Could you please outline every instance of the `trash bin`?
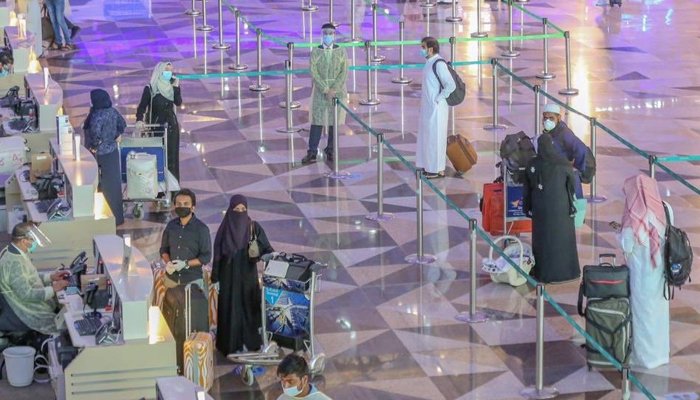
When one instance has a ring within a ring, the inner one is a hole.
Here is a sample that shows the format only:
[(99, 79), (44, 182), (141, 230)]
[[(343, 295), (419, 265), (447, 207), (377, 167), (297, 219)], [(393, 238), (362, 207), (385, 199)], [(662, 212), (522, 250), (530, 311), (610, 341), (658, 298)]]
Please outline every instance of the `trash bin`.
[(33, 381), (34, 373), (34, 360), (36, 351), (34, 348), (26, 346), (18, 346), (5, 349), (2, 353), (5, 361), (7, 377), (9, 384), (14, 387), (22, 387), (30, 385)]

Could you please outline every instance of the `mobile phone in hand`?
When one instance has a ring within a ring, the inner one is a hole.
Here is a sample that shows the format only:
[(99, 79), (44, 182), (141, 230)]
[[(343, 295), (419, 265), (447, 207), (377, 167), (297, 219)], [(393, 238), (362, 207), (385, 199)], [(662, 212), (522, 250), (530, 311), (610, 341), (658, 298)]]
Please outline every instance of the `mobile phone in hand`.
[(615, 221), (613, 221), (609, 223), (609, 226), (613, 228), (613, 229), (618, 231), (621, 230), (622, 227), (621, 224)]

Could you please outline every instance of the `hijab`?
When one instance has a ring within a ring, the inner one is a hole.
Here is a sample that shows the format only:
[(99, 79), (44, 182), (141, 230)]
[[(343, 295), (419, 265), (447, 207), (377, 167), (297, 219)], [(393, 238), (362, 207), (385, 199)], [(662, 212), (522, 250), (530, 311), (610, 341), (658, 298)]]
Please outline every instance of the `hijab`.
[(90, 96), (91, 106), (89, 113), (84, 123), (83, 127), (84, 131), (89, 129), (90, 122), (94, 114), (95, 109), (96, 110), (112, 108), (112, 103), (109, 94), (105, 90), (101, 89), (95, 89), (90, 92)]
[(541, 159), (546, 162), (555, 164), (560, 165), (565, 165), (571, 167), (571, 163), (557, 151), (552, 139), (551, 135), (547, 134), (543, 134), (538, 137), (537, 142), (537, 157)]
[(214, 245), (214, 264), (224, 258), (229, 258), (242, 249), (247, 248), (251, 237), (250, 229), (251, 221), (248, 215), (247, 210), (243, 212), (234, 211), (235, 207), (242, 204), (247, 207), (247, 200), (245, 196), (241, 195), (234, 195), (230, 201), (229, 207), (226, 211), (224, 218), (216, 234)]
[(172, 85), (170, 81), (162, 80), (162, 74), (164, 70), (165, 72), (167, 66), (172, 64), (168, 62), (159, 62), (154, 69), (151, 77), (150, 84), (151, 96), (154, 97), (159, 94), (171, 101), (174, 101), (174, 90)]
[(628, 228), (632, 230), (637, 243), (650, 249), (652, 267), (656, 268), (663, 263), (661, 252), (661, 237), (665, 234), (666, 224), (666, 217), (656, 181), (649, 177), (641, 174), (629, 178), (624, 182), (623, 192), (625, 196), (625, 211), (622, 218), (622, 229)]

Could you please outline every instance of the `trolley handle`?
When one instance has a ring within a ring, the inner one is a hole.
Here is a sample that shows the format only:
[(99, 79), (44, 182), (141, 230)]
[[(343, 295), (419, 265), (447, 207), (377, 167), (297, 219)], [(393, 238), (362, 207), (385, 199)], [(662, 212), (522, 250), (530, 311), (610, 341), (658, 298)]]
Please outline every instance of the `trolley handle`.
[[(154, 128), (161, 127), (164, 125), (162, 124), (143, 124), (142, 127), (147, 128)], [(128, 128), (132, 128), (132, 129), (137, 127), (137, 124), (127, 124), (126, 127)]]

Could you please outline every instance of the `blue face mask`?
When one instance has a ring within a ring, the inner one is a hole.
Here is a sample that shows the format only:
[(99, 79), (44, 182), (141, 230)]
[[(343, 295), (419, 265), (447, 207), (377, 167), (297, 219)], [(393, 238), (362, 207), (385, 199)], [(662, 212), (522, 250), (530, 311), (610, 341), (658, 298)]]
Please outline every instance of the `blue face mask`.
[(32, 243), (28, 249), (29, 254), (30, 253), (33, 253), (36, 249), (38, 246), (38, 242), (36, 240), (32, 242)]
[(553, 130), (556, 126), (556, 122), (551, 120), (545, 120), (543, 126), (544, 124), (544, 129), (545, 131), (549, 131)]
[(427, 58), (428, 57), (427, 50), (423, 48), (421, 48), (420, 51), (420, 53), (423, 58)]
[(323, 41), (324, 45), (329, 46), (334, 42), (334, 36), (330, 35), (324, 35), (323, 37)]
[(3, 77), (8, 75), (8, 71), (3, 68), (4, 69), (0, 70), (0, 77)]
[(162, 74), (162, 79), (167, 81), (171, 79), (173, 74), (172, 71), (163, 71)]
[(302, 391), (297, 388), (296, 386), (294, 386), (287, 388), (283, 387), (283, 390), (284, 394), (290, 397), (295, 397), (299, 395)]

